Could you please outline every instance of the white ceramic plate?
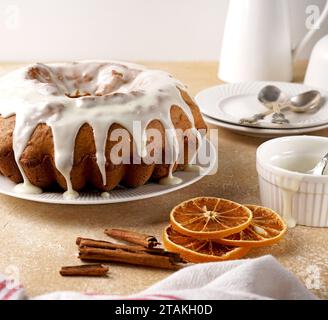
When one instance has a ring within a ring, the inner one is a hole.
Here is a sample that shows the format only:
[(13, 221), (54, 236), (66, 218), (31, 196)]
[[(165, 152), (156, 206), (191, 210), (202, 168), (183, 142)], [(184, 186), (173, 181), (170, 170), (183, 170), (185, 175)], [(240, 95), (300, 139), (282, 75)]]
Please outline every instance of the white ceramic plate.
[(256, 128), (243, 126), (239, 125), (235, 125), (221, 121), (205, 116), (203, 116), (205, 121), (210, 124), (225, 128), (240, 134), (248, 136), (267, 138), (283, 136), (292, 135), (297, 135), (322, 130), (328, 128), (328, 124), (326, 124), (314, 127), (294, 129), (274, 129)]
[(100, 193), (86, 193), (81, 192), (78, 198), (73, 200), (68, 200), (64, 199), (61, 192), (46, 192), (37, 195), (31, 194), (19, 194), (14, 191), (15, 184), (4, 176), (0, 176), (0, 194), (3, 194), (22, 199), (46, 203), (63, 204), (88, 205), (103, 204), (125, 202), (144, 199), (162, 195), (168, 193), (184, 188), (198, 181), (211, 172), (216, 165), (217, 160), (215, 147), (207, 140), (201, 147), (200, 153), (205, 150), (210, 150), (210, 153), (205, 153), (211, 155), (209, 164), (205, 166), (201, 166), (203, 169), (201, 174), (197, 172), (190, 172), (180, 171), (173, 174), (183, 180), (183, 182), (177, 185), (169, 186), (162, 185), (155, 183), (147, 183), (146, 185), (135, 188), (118, 188), (109, 192), (109, 198), (105, 198), (101, 197)]
[[(290, 97), (303, 92), (314, 89), (299, 83), (276, 82), (249, 82), (230, 84), (226, 84), (208, 88), (198, 93), (195, 99), (199, 106), (202, 113), (217, 120), (239, 125), (239, 120), (267, 110), (257, 99), (257, 95), (264, 86), (272, 84), (278, 87)], [(266, 128), (270, 129), (277, 128), (289, 129), (313, 127), (328, 123), (328, 93), (321, 90), (322, 98), (321, 107), (310, 113), (296, 113), (288, 110), (284, 111), (286, 117), (290, 122), (290, 124), (283, 125), (271, 124), (271, 114), (264, 119), (259, 121), (257, 125), (250, 125), (254, 127)]]

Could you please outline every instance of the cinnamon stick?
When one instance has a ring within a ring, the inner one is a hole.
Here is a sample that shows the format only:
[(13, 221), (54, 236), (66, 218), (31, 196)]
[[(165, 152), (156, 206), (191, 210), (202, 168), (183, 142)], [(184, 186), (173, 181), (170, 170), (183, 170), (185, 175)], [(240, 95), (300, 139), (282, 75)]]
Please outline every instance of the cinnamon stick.
[(155, 254), (139, 251), (133, 252), (125, 250), (119, 249), (109, 249), (90, 247), (79, 247), (79, 257), (81, 260), (92, 261), (105, 261), (118, 262), (136, 265), (148, 266), (153, 267), (176, 270), (182, 266), (177, 263), (183, 262), (179, 255), (168, 252), (164, 252), (163, 254)]
[(101, 240), (97, 240), (86, 238), (78, 237), (76, 240), (76, 244), (80, 247), (91, 247), (109, 249), (122, 249), (127, 250), (131, 249), (133, 251), (139, 250), (140, 251), (145, 251), (149, 250), (149, 249), (139, 245), (129, 245), (119, 244), (107, 241)]
[(100, 264), (89, 264), (89, 265), (69, 266), (63, 266), (59, 272), (62, 276), (104, 276), (108, 273), (109, 268)]
[(140, 233), (133, 231), (121, 229), (109, 228), (110, 229), (105, 229), (105, 234), (114, 238), (122, 240), (136, 244), (148, 248), (152, 248), (160, 244), (154, 236)]
[(142, 246), (138, 245), (126, 245), (109, 242), (110, 241), (97, 240), (86, 238), (79, 237), (76, 239), (76, 243), (80, 248), (84, 247), (93, 248), (98, 248), (115, 250), (117, 249), (135, 253), (146, 253), (155, 255), (159, 255), (172, 257), (173, 260), (177, 262), (185, 262), (178, 253), (167, 251), (161, 248), (146, 248)]

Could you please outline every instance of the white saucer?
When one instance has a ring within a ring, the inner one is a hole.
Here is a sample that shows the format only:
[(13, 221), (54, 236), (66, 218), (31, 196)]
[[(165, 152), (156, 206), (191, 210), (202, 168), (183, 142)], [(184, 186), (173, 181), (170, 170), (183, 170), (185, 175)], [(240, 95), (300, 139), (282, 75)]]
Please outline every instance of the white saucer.
[(205, 116), (202, 116), (207, 123), (228, 129), (237, 133), (248, 136), (257, 137), (268, 138), (284, 136), (291, 135), (296, 135), (308, 133), (321, 130), (328, 128), (328, 123), (320, 126), (306, 128), (288, 129), (274, 129), (256, 128), (239, 125), (236, 125), (221, 121)]
[(215, 147), (206, 139), (198, 152), (203, 152), (211, 155), (210, 161), (209, 165), (201, 166), (202, 170), (201, 173), (197, 172), (178, 171), (173, 175), (182, 179), (182, 183), (175, 185), (161, 185), (157, 183), (148, 183), (137, 188), (118, 188), (109, 192), (109, 198), (103, 198), (100, 193), (83, 193), (82, 191), (77, 199), (69, 200), (63, 199), (63, 192), (45, 192), (41, 194), (19, 194), (14, 191), (15, 184), (7, 178), (3, 176), (0, 176), (0, 194), (3, 194), (22, 199), (46, 203), (63, 204), (88, 205), (118, 203), (144, 199), (162, 195), (168, 193), (184, 188), (198, 181), (211, 172), (215, 168), (217, 159)]
[[(277, 82), (249, 82), (221, 85), (208, 88), (198, 93), (195, 99), (199, 106), (202, 113), (214, 119), (236, 125), (240, 125), (239, 120), (267, 110), (257, 99), (257, 95), (264, 86), (272, 84), (278, 87), (290, 97), (303, 92), (314, 89), (299, 83)], [(328, 93), (321, 90), (322, 98), (321, 107), (310, 113), (296, 113), (288, 110), (284, 111), (285, 114), (290, 123), (283, 126), (271, 123), (271, 114), (264, 119), (259, 121), (257, 125), (250, 125), (253, 127), (272, 129), (284, 129), (307, 128), (327, 124), (328, 122)]]

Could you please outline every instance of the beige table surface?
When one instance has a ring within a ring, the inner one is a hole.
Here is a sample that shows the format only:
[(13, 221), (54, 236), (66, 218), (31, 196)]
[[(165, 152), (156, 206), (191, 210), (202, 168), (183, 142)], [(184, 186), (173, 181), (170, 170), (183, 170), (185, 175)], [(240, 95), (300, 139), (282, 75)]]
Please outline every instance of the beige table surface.
[[(243, 203), (259, 203), (258, 187), (255, 163), (255, 150), (264, 139), (246, 137), (232, 133), (224, 129), (219, 129), (219, 169), (217, 174), (203, 178), (200, 182), (174, 193), (150, 199), (120, 204), (89, 206), (57, 205), (36, 203), (0, 195), (0, 273), (11, 274), (18, 271), (21, 280), (29, 295), (33, 296), (56, 290), (70, 290), (124, 294), (134, 293), (169, 275), (170, 271), (123, 265), (110, 264), (110, 276), (106, 278), (62, 278), (58, 272), (61, 266), (79, 264), (76, 254), (75, 238), (79, 236), (101, 239), (107, 239), (103, 233), (104, 227), (114, 227), (129, 228), (160, 236), (163, 228), (167, 223), (170, 209), (179, 202), (200, 195), (223, 197)], [(322, 298), (328, 298), (328, 229), (319, 228), (297, 227), (290, 230), (282, 242), (271, 247), (255, 250), (248, 257), (253, 257), (265, 254), (272, 254), (286, 267), (311, 286), (313, 292)], [(217, 64), (209, 62), (175, 62), (173, 63), (146, 63), (152, 67), (161, 68), (170, 72), (189, 86), (191, 92), (195, 94), (200, 90), (219, 83), (216, 77)], [(305, 63), (299, 63), (296, 68), (296, 80), (300, 81), (304, 73)], [(18, 64), (4, 63), (0, 65), (0, 72), (12, 69)], [(315, 134), (328, 136), (328, 129)], [(313, 277), (317, 280), (310, 284)]]

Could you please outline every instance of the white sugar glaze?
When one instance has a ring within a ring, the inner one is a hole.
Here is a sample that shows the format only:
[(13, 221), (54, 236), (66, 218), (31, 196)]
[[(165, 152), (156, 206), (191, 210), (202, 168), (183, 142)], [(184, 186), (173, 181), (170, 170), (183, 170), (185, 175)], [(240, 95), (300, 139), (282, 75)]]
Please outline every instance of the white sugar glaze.
[[(184, 85), (165, 72), (157, 70), (149, 70), (142, 66), (123, 62), (84, 61), (75, 63), (34, 64), (12, 72), (0, 78), (0, 114), (5, 118), (16, 114), (16, 122), (13, 134), (13, 148), (16, 162), (24, 179), (23, 184), (17, 186), (19, 192), (39, 192), (39, 189), (31, 185), (20, 165), (19, 160), (28, 142), (31, 135), (38, 124), (44, 123), (51, 127), (54, 141), (55, 165), (66, 180), (67, 190), (63, 195), (68, 198), (79, 196), (73, 189), (70, 179), (70, 174), (73, 164), (73, 156), (76, 135), (83, 124), (88, 123), (93, 129), (96, 148), (96, 158), (105, 186), (106, 182), (105, 162), (105, 149), (108, 130), (113, 123), (120, 124), (132, 133), (139, 156), (143, 156), (146, 142), (144, 138), (147, 125), (154, 119), (159, 119), (172, 136), (168, 141), (173, 141), (170, 170), (168, 177), (164, 178), (160, 183), (171, 184), (179, 183), (172, 175), (172, 170), (179, 153), (177, 139), (170, 114), (171, 105), (180, 106), (194, 127), (194, 121), (190, 108), (181, 96), (179, 89), (185, 90)], [(141, 121), (141, 135), (133, 131), (133, 121)]]

